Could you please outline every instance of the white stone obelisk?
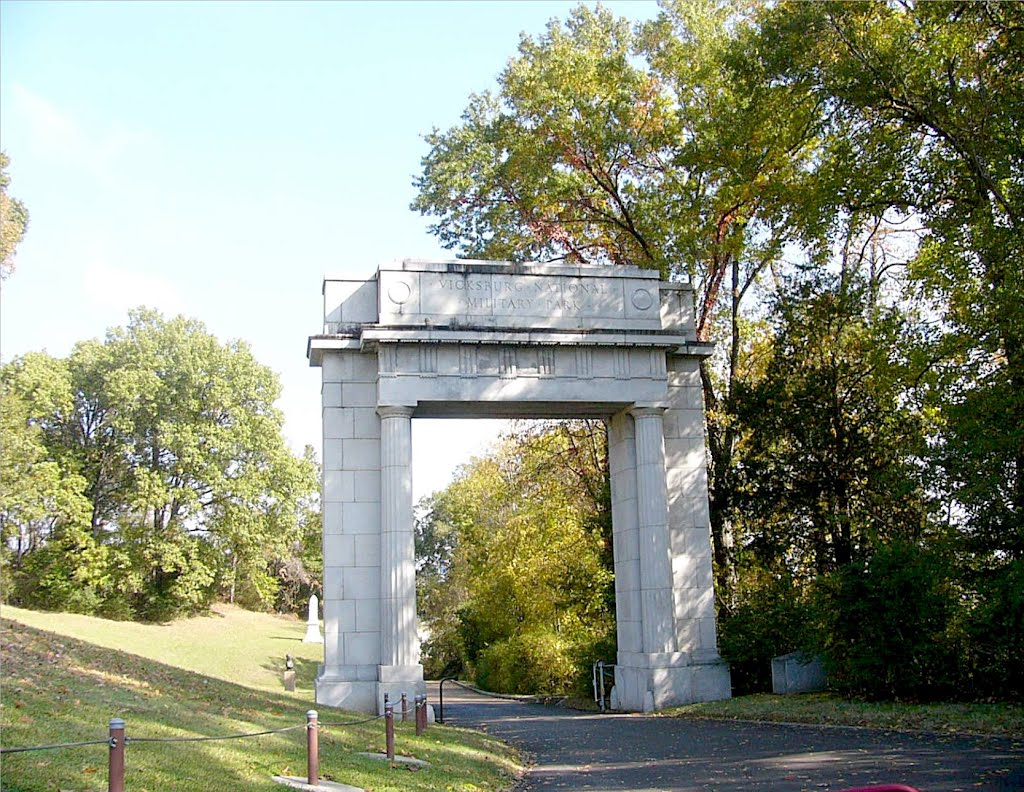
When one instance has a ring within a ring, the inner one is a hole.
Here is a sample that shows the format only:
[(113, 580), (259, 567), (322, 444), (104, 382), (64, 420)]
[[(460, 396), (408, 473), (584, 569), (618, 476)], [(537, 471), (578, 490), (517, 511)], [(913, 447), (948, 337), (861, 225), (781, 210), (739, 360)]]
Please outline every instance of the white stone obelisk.
[(303, 643), (323, 643), (324, 639), (320, 632), (319, 623), (319, 603), (318, 598), (315, 594), (310, 597), (308, 613), (306, 634), (303, 639)]

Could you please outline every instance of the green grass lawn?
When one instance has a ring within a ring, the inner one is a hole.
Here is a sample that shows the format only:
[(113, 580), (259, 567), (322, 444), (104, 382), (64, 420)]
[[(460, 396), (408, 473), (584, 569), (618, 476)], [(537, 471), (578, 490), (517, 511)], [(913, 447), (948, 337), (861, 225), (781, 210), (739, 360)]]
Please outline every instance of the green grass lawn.
[(891, 702), (868, 702), (845, 699), (835, 695), (821, 693), (784, 696), (761, 694), (744, 696), (725, 701), (689, 705), (671, 710), (664, 714), (680, 717), (747, 720), (858, 726), (903, 731), (921, 731), (969, 734), (991, 734), (1018, 737), (1024, 733), (1024, 706), (1012, 704), (956, 703), (910, 704)]
[[(112, 716), (126, 720), (128, 737), (197, 737), (267, 730), (304, 723), (306, 709), (318, 708), (321, 722), (353, 720), (362, 716), (314, 705), (311, 684), (323, 652), (320, 645), (301, 643), (306, 624), (296, 619), (218, 607), (213, 615), (158, 625), (117, 622), (69, 614), (42, 613), (4, 607), (0, 627), (3, 675), (0, 681), (0, 727), (4, 747), (104, 739)], [(373, 790), (493, 790), (507, 788), (520, 768), (515, 753), (496, 739), (466, 730), (435, 726), (417, 738), (412, 724), (396, 724), (398, 752), (430, 761), (430, 769), (410, 770), (355, 756), (356, 751), (384, 751), (383, 720), (364, 725), (321, 730), (321, 777)], [(134, 792), (207, 792), (284, 789), (270, 780), (271, 775), (305, 776), (305, 733), (300, 729), (283, 734), (226, 741), (186, 743), (136, 743), (127, 747), (126, 787)], [(107, 747), (99, 745), (2, 756), (0, 788), (14, 792), (51, 790), (100, 791), (107, 789)], [(297, 691), (285, 692), (281, 680), (285, 653), (296, 657)]]

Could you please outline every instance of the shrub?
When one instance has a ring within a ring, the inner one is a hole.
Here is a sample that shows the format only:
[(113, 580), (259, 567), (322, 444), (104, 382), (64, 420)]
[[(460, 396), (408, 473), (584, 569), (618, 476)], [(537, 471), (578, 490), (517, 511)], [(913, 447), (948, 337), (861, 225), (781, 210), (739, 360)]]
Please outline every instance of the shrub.
[(480, 653), (476, 669), (476, 683), (487, 690), (504, 693), (533, 693), (538, 694), (565, 693), (570, 689), (576, 670), (571, 658), (570, 647), (558, 634), (551, 632), (535, 632), (521, 635), (516, 635), (487, 647)]
[(957, 597), (948, 563), (940, 553), (899, 541), (879, 548), (867, 564), (851, 564), (819, 580), (815, 597), (821, 622), (822, 646), (830, 687), (871, 699), (935, 699), (955, 693), (958, 675), (957, 653), (952, 633)]
[(976, 585), (976, 596), (971, 607), (965, 615), (964, 639), (968, 681), (965, 687), (973, 692), (975, 696), (992, 699), (1021, 701), (1024, 697), (1024, 560), (1016, 560), (999, 569), (985, 571)]
[(789, 575), (758, 574), (753, 570), (748, 573), (749, 586), (741, 595), (742, 601), (729, 615), (723, 617), (720, 624), (719, 640), (720, 654), (730, 664), (733, 692), (737, 695), (772, 691), (771, 662), (773, 657), (794, 651), (812, 648), (813, 641), (810, 635), (811, 613), (805, 597)]

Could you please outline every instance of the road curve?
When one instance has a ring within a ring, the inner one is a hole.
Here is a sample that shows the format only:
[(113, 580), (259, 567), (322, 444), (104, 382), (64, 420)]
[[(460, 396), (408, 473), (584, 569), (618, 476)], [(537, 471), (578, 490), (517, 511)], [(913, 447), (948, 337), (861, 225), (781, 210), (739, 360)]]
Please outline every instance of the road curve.
[[(858, 728), (695, 720), (636, 715), (604, 715), (576, 712), (560, 707), (489, 698), (447, 684), (444, 693), (444, 723), (483, 729), (517, 746), (532, 758), (532, 766), (515, 790), (615, 790), (697, 792), (740, 790), (747, 792), (833, 790), (874, 784), (903, 783), (925, 792), (1021, 792), (1024, 788), (1024, 740), (900, 733)], [(438, 704), (437, 682), (430, 686), (431, 702)]]

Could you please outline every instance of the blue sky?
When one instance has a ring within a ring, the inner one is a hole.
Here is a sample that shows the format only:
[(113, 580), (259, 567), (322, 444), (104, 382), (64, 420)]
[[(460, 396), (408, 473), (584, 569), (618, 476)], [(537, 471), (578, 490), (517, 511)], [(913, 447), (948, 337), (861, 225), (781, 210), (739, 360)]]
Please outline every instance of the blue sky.
[[(325, 272), (370, 277), (381, 260), (450, 257), (426, 231), (427, 221), (408, 209), (428, 130), (455, 125), (471, 93), (491, 88), (523, 32), (538, 34), (552, 17), (566, 18), (573, 2), (52, 2), (0, 0), (0, 145), (11, 159), (9, 192), (29, 206), (30, 230), (18, 252), (15, 273), (3, 283), (0, 349), (5, 360), (35, 349), (63, 357), (78, 340), (102, 336), (107, 328), (124, 324), (130, 307), (144, 305), (197, 318), (222, 340), (241, 338), (282, 378), (286, 434), (293, 447), (320, 446), (319, 370), (307, 368), (305, 345), (322, 321), (321, 282)], [(494, 434), (494, 425), (416, 421), (414, 426), (416, 496), (443, 485), (452, 468)], [(637, 19), (655, 15), (654, 2), (605, 2), (618, 14)]]

